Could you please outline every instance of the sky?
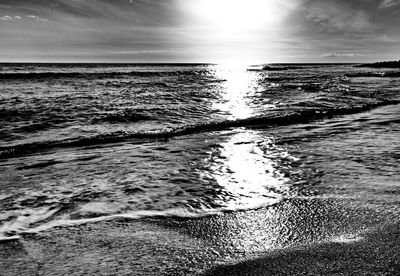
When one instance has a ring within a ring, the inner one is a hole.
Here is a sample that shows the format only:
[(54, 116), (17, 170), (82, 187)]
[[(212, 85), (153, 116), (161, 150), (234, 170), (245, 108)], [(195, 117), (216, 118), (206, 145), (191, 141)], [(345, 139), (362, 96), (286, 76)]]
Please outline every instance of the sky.
[(285, 62), (369, 62), (400, 59), (400, 0), (0, 0), (0, 62), (188, 62), (211, 63), (262, 63)]

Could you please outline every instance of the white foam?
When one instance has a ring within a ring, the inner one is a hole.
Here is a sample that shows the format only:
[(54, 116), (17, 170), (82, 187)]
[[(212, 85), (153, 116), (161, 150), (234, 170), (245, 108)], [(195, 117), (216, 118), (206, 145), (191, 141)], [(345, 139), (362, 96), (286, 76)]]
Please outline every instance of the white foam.
[[(0, 229), (0, 241), (2, 237), (7, 238), (5, 234), (11, 232), (16, 234), (31, 233), (37, 233), (49, 230), (56, 227), (65, 227), (110, 220), (121, 218), (134, 220), (135, 219), (157, 217), (169, 217), (192, 218), (199, 218), (214, 215), (221, 214), (228, 211), (242, 211), (249, 210), (248, 206), (241, 208), (237, 206), (227, 206), (229, 207), (214, 209), (200, 209), (200, 210), (189, 208), (181, 208), (169, 209), (161, 211), (155, 210), (144, 210), (110, 215), (106, 215), (93, 218), (71, 219), (69, 215), (65, 215), (58, 218), (30, 228), (30, 221), (16, 220), (11, 223), (3, 225)], [(264, 204), (254, 205), (253, 203), (252, 209), (258, 209), (267, 206)], [(54, 214), (54, 211), (53, 211), (42, 217), (42, 220)], [(268, 204), (269, 207), (272, 204)]]
[(33, 228), (23, 231), (23, 233), (36, 233), (48, 230), (55, 227), (66, 226), (70, 226), (83, 224), (102, 221), (110, 220), (119, 218), (134, 219), (138, 219), (148, 217), (181, 217), (190, 218), (201, 217), (216, 214), (219, 212), (217, 211), (208, 211), (204, 210), (201, 212), (190, 211), (185, 209), (171, 209), (163, 211), (153, 211), (147, 210), (131, 212), (123, 214), (119, 214), (103, 216), (98, 217), (94, 218), (74, 219), (68, 219), (67, 217), (55, 220), (49, 222)]
[(20, 239), (22, 237), (18, 235), (6, 236), (5, 236), (0, 233), (0, 242), (11, 241), (15, 241)]
[(364, 239), (363, 237), (357, 235), (351, 234), (346, 234), (342, 235), (334, 237), (330, 240), (331, 242), (340, 243), (351, 243), (358, 242)]
[(0, 240), (4, 241), (5, 240), (11, 240), (19, 238), (19, 233), (23, 233), (27, 229), (33, 224), (39, 223), (49, 218), (56, 213), (59, 209), (52, 209), (52, 210), (48, 207), (42, 207), (44, 208), (30, 209), (26, 209), (21, 212), (16, 218), (9, 221), (4, 222), (0, 227)]

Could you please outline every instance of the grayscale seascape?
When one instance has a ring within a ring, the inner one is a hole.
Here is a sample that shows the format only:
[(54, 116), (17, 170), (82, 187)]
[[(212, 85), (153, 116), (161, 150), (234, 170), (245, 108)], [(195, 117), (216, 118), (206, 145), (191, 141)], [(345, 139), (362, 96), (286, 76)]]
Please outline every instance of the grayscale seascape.
[(0, 276), (63, 275), (183, 275), (226, 276), (239, 275), (400, 275), (400, 11), (400, 0), (66, 0), (0, 0)]

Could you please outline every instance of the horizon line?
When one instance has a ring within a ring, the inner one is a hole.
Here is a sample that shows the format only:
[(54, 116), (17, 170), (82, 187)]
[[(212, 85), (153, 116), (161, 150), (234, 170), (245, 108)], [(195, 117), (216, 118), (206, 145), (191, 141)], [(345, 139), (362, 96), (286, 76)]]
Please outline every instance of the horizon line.
[[(0, 61), (0, 64), (4, 65), (5, 64), (103, 64), (126, 65), (145, 65), (143, 64), (150, 65), (221, 65), (228, 64), (230, 63), (218, 62), (74, 62), (54, 61), (50, 61), (46, 62), (42, 61), (37, 62), (31, 61), (9, 61), (11, 62), (5, 61)], [(242, 64), (245, 65), (266, 65), (271, 64), (275, 65), (286, 64), (318, 64), (349, 64), (372, 63), (376, 63), (374, 62), (263, 62), (261, 63), (254, 63)], [(381, 61), (376, 61), (377, 63)]]

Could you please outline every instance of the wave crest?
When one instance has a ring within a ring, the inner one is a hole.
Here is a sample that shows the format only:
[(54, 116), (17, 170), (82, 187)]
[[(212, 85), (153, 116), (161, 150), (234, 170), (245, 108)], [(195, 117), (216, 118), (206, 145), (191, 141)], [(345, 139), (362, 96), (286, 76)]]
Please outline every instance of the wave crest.
[(217, 131), (238, 127), (265, 127), (277, 125), (286, 125), (300, 123), (342, 115), (351, 114), (366, 111), (380, 106), (396, 104), (400, 104), (400, 100), (387, 100), (385, 101), (375, 101), (370, 103), (341, 107), (337, 107), (321, 104), (320, 108), (312, 107), (307, 108), (308, 104), (302, 105), (303, 109), (263, 116), (259, 116), (242, 119), (218, 121), (189, 125), (185, 125), (170, 129), (139, 132), (118, 131), (110, 134), (104, 134), (76, 139), (70, 139), (22, 144), (5, 147), (0, 147), (0, 159), (5, 159), (35, 152), (39, 152), (57, 148), (89, 146), (122, 142), (131, 139), (166, 139), (178, 136), (188, 135), (202, 132)]

